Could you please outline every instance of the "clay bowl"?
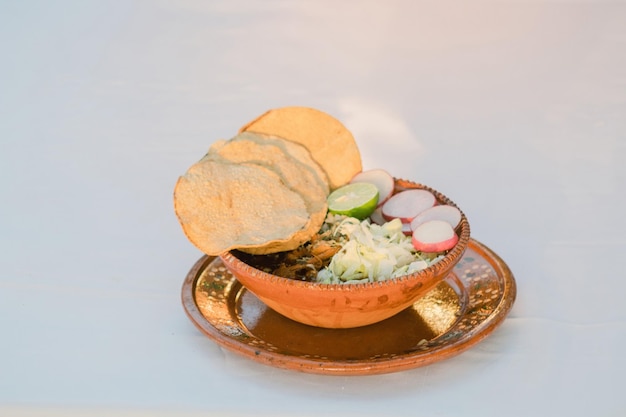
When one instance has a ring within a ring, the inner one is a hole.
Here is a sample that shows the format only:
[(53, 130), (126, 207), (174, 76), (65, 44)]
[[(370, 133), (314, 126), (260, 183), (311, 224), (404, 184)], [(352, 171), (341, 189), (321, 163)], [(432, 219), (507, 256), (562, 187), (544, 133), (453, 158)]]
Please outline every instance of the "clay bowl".
[[(470, 239), (470, 227), (467, 219), (463, 213), (462, 219), (456, 230), (459, 237), (458, 243), (442, 260), (419, 272), (389, 280), (372, 283), (344, 284), (321, 284), (290, 279), (267, 273), (244, 262), (236, 256), (235, 252), (228, 252), (221, 256), (223, 263), (239, 282), (273, 310), (295, 321), (312, 326), (328, 328), (350, 328), (363, 326), (375, 323), (391, 317), (410, 306), (436, 286), (446, 277), (461, 258), (467, 247)], [(423, 185), (404, 180), (396, 180), (396, 191), (411, 188), (422, 188), (432, 192), (440, 204), (456, 205), (447, 197), (433, 189)]]

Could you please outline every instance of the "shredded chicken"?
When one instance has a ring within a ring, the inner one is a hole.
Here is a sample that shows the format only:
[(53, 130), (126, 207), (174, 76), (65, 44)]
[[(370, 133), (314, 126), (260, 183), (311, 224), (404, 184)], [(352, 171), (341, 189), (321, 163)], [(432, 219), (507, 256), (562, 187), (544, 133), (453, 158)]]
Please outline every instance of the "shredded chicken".
[(292, 251), (287, 252), (278, 266), (273, 269), (272, 273), (283, 277), (308, 281), (315, 281), (318, 271), (329, 264), (334, 254), (338, 252), (341, 248), (340, 244), (333, 240), (328, 240), (330, 233), (326, 232), (317, 235), (309, 242)]
[(287, 278), (306, 281), (316, 281), (317, 273), (330, 264), (332, 258), (342, 247), (342, 243), (341, 236), (337, 236), (334, 232), (336, 223), (343, 217), (335, 217), (329, 214), (328, 218), (321, 230), (308, 242), (293, 250), (270, 255), (252, 255), (244, 253), (237, 254), (243, 261), (272, 274)]

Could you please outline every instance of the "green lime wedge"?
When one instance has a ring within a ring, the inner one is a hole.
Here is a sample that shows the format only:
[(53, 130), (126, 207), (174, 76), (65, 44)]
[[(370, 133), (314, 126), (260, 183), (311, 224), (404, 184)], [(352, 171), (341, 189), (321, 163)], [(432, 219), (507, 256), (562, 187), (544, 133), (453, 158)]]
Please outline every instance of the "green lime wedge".
[(351, 183), (336, 189), (327, 197), (328, 208), (331, 213), (344, 215), (356, 218), (362, 220), (370, 216), (377, 207), (379, 196), (378, 189), (375, 185), (368, 183)]

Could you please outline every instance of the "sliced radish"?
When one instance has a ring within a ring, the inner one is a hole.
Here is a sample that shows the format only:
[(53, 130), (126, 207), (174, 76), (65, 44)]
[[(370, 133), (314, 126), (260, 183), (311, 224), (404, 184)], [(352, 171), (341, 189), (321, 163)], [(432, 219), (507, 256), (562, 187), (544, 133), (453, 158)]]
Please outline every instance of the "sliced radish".
[(410, 223), (402, 223), (402, 232), (407, 236), (412, 236), (413, 231), (411, 228), (411, 227)]
[(382, 207), (382, 214), (386, 220), (391, 220), (395, 218), (400, 218), (403, 223), (409, 223), (420, 213), (432, 207), (436, 204), (436, 198), (432, 193), (426, 190), (418, 189), (408, 189), (395, 194), (386, 201)]
[(379, 189), (379, 197), (378, 206), (380, 206), (389, 199), (393, 193), (395, 184), (394, 179), (388, 172), (382, 169), (374, 169), (372, 170), (362, 171), (354, 176), (350, 182), (352, 183), (357, 182), (364, 182), (373, 184)]
[(411, 222), (411, 229), (414, 230), (420, 225), (428, 221), (435, 220), (442, 220), (448, 222), (454, 230), (461, 220), (462, 215), (459, 209), (450, 205), (438, 205), (425, 210), (417, 215)]
[(412, 243), (416, 250), (429, 253), (446, 251), (454, 247), (458, 241), (458, 237), (448, 222), (441, 220), (432, 220), (421, 224), (415, 229), (412, 236)]
[(371, 222), (379, 225), (383, 225), (386, 221), (383, 216), (382, 213), (382, 208), (378, 206), (370, 216), (370, 220)]

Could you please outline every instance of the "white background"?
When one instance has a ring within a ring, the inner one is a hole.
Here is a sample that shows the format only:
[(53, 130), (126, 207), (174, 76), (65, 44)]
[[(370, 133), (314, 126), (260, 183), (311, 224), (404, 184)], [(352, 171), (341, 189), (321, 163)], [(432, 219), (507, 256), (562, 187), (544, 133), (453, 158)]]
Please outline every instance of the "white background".
[[(624, 254), (626, 250), (626, 3), (598, 1), (198, 1), (27, 1), (0, 2), (0, 415), (142, 415), (429, 416), (621, 416), (626, 415), (624, 389), (626, 329)], [(365, 168), (385, 168), (397, 176), (425, 183), (449, 195), (470, 218), (473, 237), (496, 251), (511, 267), (518, 285), (518, 299), (508, 319), (489, 338), (460, 356), (423, 368), (381, 376), (337, 377), (303, 374), (264, 366), (223, 350), (195, 329), (182, 310), (179, 293), (186, 273), (201, 254), (185, 238), (173, 213), (172, 193), (175, 180), (218, 139), (233, 137), (239, 127), (268, 109), (288, 105), (316, 107), (339, 118), (356, 135)]]

